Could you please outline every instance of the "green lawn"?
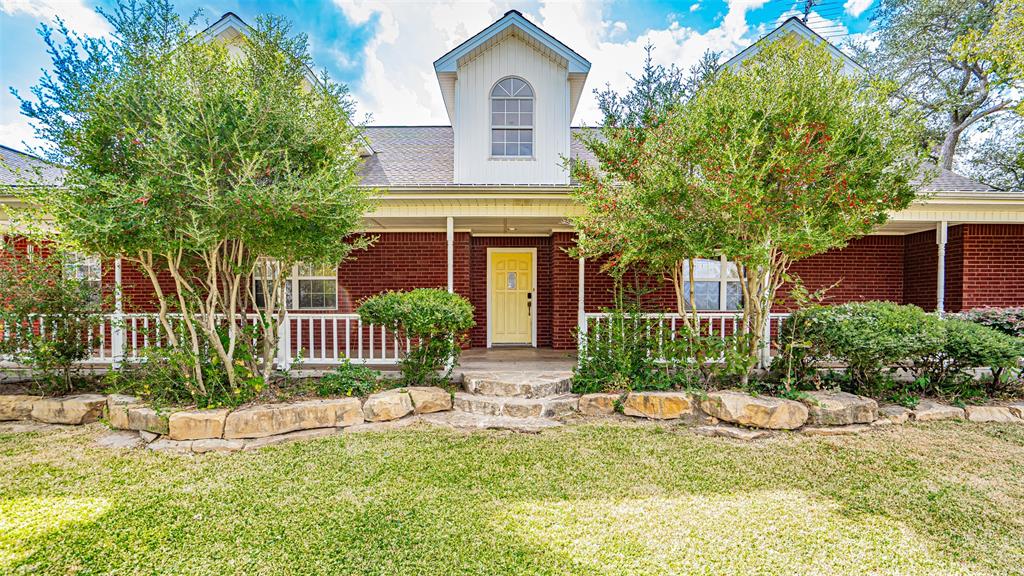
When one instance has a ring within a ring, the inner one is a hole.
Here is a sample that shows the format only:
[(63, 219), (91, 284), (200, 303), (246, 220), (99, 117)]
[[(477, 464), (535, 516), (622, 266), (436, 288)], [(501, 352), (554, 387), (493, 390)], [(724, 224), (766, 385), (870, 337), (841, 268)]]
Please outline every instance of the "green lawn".
[(691, 574), (1024, 574), (1024, 426), (938, 423), (876, 431), (860, 437), (814, 438), (786, 435), (753, 444), (699, 437), (683, 428), (627, 425), (581, 425), (535, 436), (494, 433), (465, 434), (429, 429), (333, 437), (226, 456), (180, 457), (143, 451), (117, 452), (90, 446), (102, 430), (98, 425), (40, 433), (0, 434), (0, 573), (65, 574)]

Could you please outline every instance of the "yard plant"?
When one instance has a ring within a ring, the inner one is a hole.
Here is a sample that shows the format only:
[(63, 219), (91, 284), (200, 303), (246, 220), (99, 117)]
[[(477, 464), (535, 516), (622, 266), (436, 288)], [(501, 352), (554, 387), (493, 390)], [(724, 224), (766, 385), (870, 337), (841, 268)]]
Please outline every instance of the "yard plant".
[[(26, 188), (23, 199), (38, 211), (20, 215), (25, 224), (42, 221), (44, 211), (56, 228), (37, 231), (83, 252), (109, 259), (120, 257), (150, 279), (159, 303), (159, 323), (166, 343), (186, 354), (174, 354), (183, 384), (192, 395), (209, 396), (221, 377), (230, 391), (264, 384), (270, 379), (285, 308), (285, 285), (293, 265), (335, 266), (368, 239), (350, 235), (359, 226), (370, 193), (358, 187), (356, 173), (364, 143), (358, 127), (351, 122), (352, 103), (345, 88), (323, 75), (313, 76), (306, 37), (292, 34), (289, 23), (275, 17), (263, 17), (229, 45), (198, 33), (163, 0), (122, 2), (104, 13), (114, 31), (108, 39), (81, 37), (61, 23), (57, 33), (44, 25), (41, 34), (52, 55), (53, 67), (20, 103), (46, 147), (43, 153), (66, 169), (63, 187)], [(254, 310), (257, 320), (250, 325), (244, 315)]]
[(435, 384), (447, 384), (448, 377), (458, 361), (468, 330), (475, 325), (473, 306), (463, 296), (440, 289), (421, 288), (408, 291), (389, 291), (368, 298), (357, 308), (362, 321), (386, 327), (396, 334), (400, 342), (408, 339), (411, 347), (400, 362), (404, 382), (409, 385)]

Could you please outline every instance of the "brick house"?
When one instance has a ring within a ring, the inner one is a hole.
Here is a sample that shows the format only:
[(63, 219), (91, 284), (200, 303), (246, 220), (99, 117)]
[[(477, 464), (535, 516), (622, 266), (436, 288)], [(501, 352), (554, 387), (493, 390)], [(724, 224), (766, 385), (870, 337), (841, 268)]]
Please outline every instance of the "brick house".
[[(440, 286), (465, 296), (475, 305), (477, 326), (471, 333), (471, 346), (519, 345), (560, 349), (574, 348), (576, 326), (611, 305), (611, 280), (600, 272), (598, 263), (571, 259), (565, 251), (575, 240), (567, 218), (580, 211), (569, 195), (573, 185), (560, 159), (589, 156), (573, 135), (572, 119), (585, 88), (590, 62), (513, 10), (436, 60), (433, 65), (451, 126), (369, 126), (361, 183), (380, 191), (379, 204), (366, 219), (365, 233), (378, 237), (374, 245), (334, 270), (293, 270), (291, 313), (291, 349), (328, 362), (387, 342), (387, 338), (371, 329), (351, 327), (358, 321), (353, 313), (361, 300), (382, 290)], [(1024, 194), (996, 190), (944, 169), (921, 189), (922, 197), (908, 209), (893, 213), (886, 225), (849, 245), (796, 263), (792, 270), (811, 290), (839, 283), (828, 295), (831, 302), (886, 300), (951, 311), (987, 306), (1024, 305)], [(152, 291), (148, 279), (124, 262), (85, 262), (80, 273), (106, 285), (122, 285), (126, 313), (152, 311)], [(726, 261), (701, 261), (695, 280), (699, 306), (712, 317), (730, 315), (739, 305)], [(206, 32), (228, 42), (248, 27), (230, 12)], [(673, 311), (672, 286), (662, 282), (646, 299), (651, 311)], [(825, 42), (794, 17), (768, 35), (797, 34), (817, 42)], [(9, 164), (40, 162), (4, 147), (0, 151)], [(726, 63), (733, 66), (754, 52), (756, 43)], [(859, 68), (845, 54), (829, 46), (849, 69)], [(43, 184), (59, 184), (59, 174), (50, 169)], [(9, 185), (15, 180), (0, 172)]]

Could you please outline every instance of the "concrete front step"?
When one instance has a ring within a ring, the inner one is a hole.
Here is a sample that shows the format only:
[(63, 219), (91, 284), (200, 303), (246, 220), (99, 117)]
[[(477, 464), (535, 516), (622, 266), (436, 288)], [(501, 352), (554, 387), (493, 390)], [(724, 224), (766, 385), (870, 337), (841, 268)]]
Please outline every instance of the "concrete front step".
[(563, 395), (569, 393), (571, 389), (571, 372), (559, 371), (495, 371), (493, 372), (464, 372), (463, 377), (463, 388), (469, 393), (490, 396), (529, 398), (542, 398)]
[(567, 416), (577, 411), (579, 399), (578, 395), (566, 394), (537, 399), (520, 398), (516, 397), (483, 395), (463, 392), (457, 392), (454, 397), (454, 410), (462, 412), (488, 416), (499, 416), (517, 418), (555, 418)]

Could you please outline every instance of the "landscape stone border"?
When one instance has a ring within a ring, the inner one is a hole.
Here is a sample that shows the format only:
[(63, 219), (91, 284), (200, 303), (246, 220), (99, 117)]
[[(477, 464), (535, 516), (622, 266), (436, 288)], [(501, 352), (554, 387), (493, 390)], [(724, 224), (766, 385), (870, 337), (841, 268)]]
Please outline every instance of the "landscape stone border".
[[(116, 431), (96, 443), (111, 448), (133, 448), (145, 445), (150, 449), (185, 454), (233, 452), (340, 433), (397, 429), (419, 422), (450, 425), (473, 415), (457, 411), (447, 415), (425, 416), (459, 409), (450, 392), (438, 387), (408, 387), (384, 391), (365, 398), (308, 399), (286, 403), (260, 404), (242, 408), (155, 410), (134, 396), (85, 394), (54, 398), (26, 395), (0, 395), (0, 421), (18, 421), (26, 431), (48, 424), (75, 425), (93, 423), (103, 418)], [(627, 417), (693, 425), (696, 434), (749, 441), (767, 437), (780, 430), (797, 431), (807, 435), (830, 436), (864, 433), (875, 427), (950, 419), (1024, 424), (1024, 404), (956, 407), (928, 399), (922, 400), (914, 410), (891, 404), (880, 405), (872, 399), (840, 391), (811, 391), (800, 401), (729, 391), (704, 393), (670, 392), (606, 393), (560, 396), (560, 418), (575, 413), (585, 417)], [(547, 426), (526, 427), (522, 430), (539, 431)]]

